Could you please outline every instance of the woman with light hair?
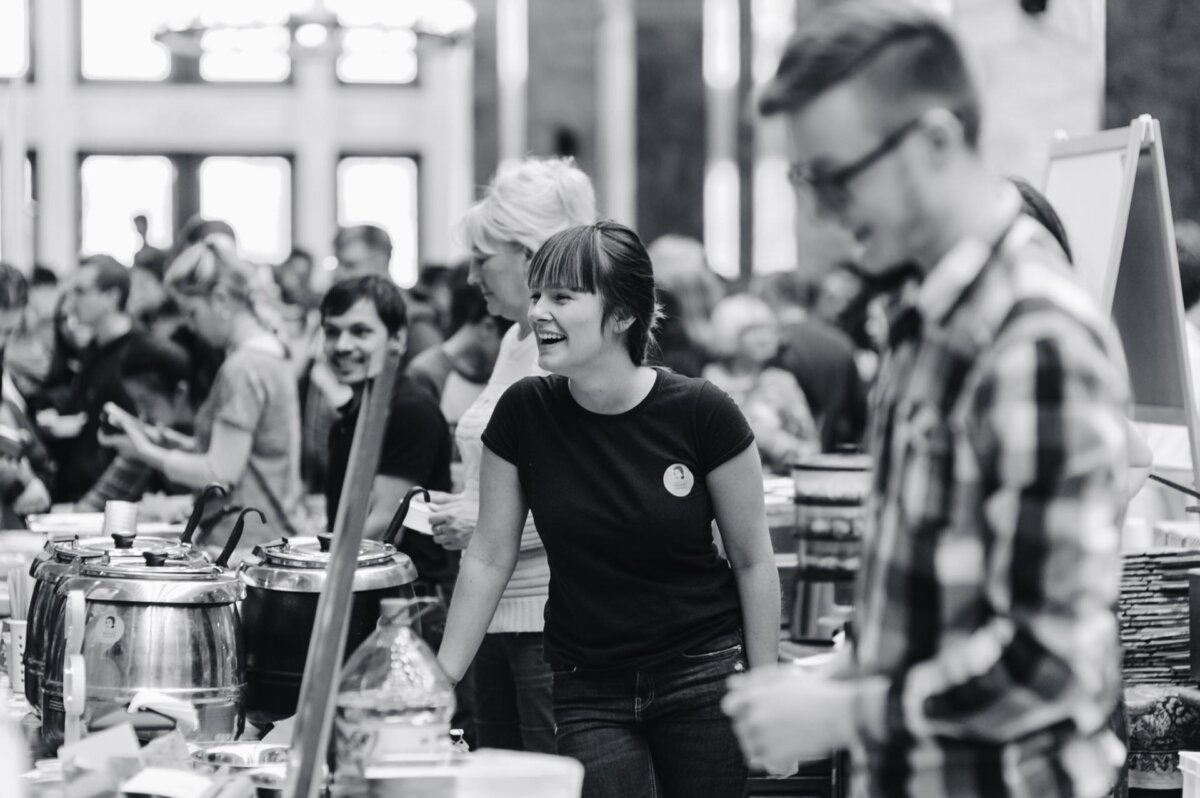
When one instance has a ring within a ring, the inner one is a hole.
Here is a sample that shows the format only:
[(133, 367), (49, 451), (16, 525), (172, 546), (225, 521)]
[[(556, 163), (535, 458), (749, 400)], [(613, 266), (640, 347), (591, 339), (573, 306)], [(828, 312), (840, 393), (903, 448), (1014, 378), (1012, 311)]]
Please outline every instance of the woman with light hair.
[[(299, 402), (295, 379), (283, 343), (270, 331), (257, 312), (253, 269), (239, 257), (231, 237), (215, 233), (179, 253), (165, 274), (165, 286), (181, 310), (186, 323), (198, 337), (226, 353), (211, 390), (196, 415), (193, 445), (176, 448), (125, 412), (110, 406), (110, 417), (123, 434), (105, 438), (109, 444), (163, 473), (170, 481), (199, 490), (212, 481), (228, 486), (227, 506), (257, 507), (266, 517), (265, 526), (249, 515), (239, 550), (282, 535), (296, 535), (300, 529), (301, 485), (299, 475), (300, 443)], [(222, 545), (234, 519), (225, 516), (212, 530), (205, 545)]]
[(791, 462), (800, 457), (820, 451), (820, 439), (807, 399), (795, 378), (789, 371), (767, 365), (779, 350), (780, 341), (776, 316), (764, 301), (748, 294), (734, 294), (718, 302), (713, 311), (711, 326), (714, 351), (719, 360), (705, 367), (703, 376), (731, 396), (750, 422), (765, 467), (775, 473), (789, 474)]
[[(455, 496), (434, 493), (431, 520), (435, 540), (450, 550), (464, 550), (478, 522), (482, 436), (499, 398), (510, 385), (525, 377), (546, 374), (538, 366), (537, 340), (531, 333), (527, 313), (531, 297), (526, 278), (531, 258), (545, 241), (560, 230), (596, 221), (595, 195), (590, 179), (569, 159), (528, 159), (499, 169), (481, 200), (471, 207), (459, 224), (458, 235), (472, 253), (469, 281), (483, 292), (489, 312), (515, 322), (505, 335), (492, 374), (484, 391), (458, 420), (455, 435), (464, 466), (464, 492)], [(555, 749), (551, 670), (543, 660), (543, 615), (548, 596), (549, 572), (544, 548), (529, 518), (521, 537), (519, 559), (474, 661), (476, 732), (478, 746), (553, 753)]]

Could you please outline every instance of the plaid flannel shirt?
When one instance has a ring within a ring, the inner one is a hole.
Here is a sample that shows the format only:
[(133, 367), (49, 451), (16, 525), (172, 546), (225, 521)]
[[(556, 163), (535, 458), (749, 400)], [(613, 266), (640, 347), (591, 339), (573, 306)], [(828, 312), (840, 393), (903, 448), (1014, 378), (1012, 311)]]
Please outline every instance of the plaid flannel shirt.
[(856, 785), (870, 796), (1032, 796), (1105, 796), (1124, 754), (1106, 725), (1118, 692), (1120, 659), (1115, 611), (1120, 574), (1118, 519), (1125, 497), (1128, 387), (1123, 355), (1112, 326), (1075, 281), (1061, 250), (1040, 224), (1019, 215), (1014, 193), (1008, 200), (1015, 220), (992, 249), (976, 240), (961, 241), (924, 280), (913, 304), (920, 317), (911, 339), (890, 347), (872, 398), (871, 447), (876, 464), (875, 485), (858, 589), (854, 652), (860, 674), (885, 676), (888, 686), (884, 739), (862, 741), (856, 756)]

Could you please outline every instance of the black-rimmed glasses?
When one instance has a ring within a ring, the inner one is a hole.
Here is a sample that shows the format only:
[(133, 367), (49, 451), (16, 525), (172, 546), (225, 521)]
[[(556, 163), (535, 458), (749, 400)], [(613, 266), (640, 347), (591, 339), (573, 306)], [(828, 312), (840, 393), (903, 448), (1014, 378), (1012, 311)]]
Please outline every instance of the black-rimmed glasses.
[(849, 203), (850, 198), (849, 185), (852, 180), (865, 171), (901, 144), (907, 136), (922, 124), (922, 116), (905, 124), (882, 139), (878, 145), (850, 164), (830, 170), (816, 170), (806, 165), (792, 165), (788, 172), (788, 180), (796, 190), (805, 187), (812, 191), (820, 206), (836, 212), (844, 209)]

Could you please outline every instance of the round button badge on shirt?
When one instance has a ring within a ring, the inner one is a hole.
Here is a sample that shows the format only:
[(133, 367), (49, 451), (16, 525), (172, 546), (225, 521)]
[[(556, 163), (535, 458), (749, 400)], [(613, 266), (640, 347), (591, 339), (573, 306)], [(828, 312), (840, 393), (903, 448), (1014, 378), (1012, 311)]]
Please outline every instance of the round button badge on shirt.
[(682, 498), (690, 494), (695, 482), (692, 472), (685, 465), (676, 463), (668, 466), (663, 476), (663, 484), (667, 491), (674, 496)]

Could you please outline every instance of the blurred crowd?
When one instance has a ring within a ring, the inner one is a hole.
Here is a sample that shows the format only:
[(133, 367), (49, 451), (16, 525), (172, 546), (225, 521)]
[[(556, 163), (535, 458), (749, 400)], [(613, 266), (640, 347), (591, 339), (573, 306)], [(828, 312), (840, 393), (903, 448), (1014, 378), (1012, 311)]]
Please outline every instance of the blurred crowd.
[[(281, 264), (254, 264), (238, 255), (236, 230), (220, 220), (191, 219), (168, 251), (145, 243), (146, 217), (132, 220), (144, 243), (129, 264), (104, 254), (85, 255), (65, 277), (39, 264), (27, 277), (8, 265), (3, 268), (0, 295), (6, 340), (0, 442), (9, 442), (0, 488), (5, 528), (21, 527), (25, 516), (55, 508), (98, 512), (108, 499), (140, 499), (149, 494), (187, 493), (196, 479), (220, 475), (221, 467), (188, 473), (186, 464), (146, 462), (120, 434), (114, 407), (143, 422), (142, 428), (186, 448), (212, 433), (212, 418), (200, 418), (234, 338), (271, 338), (279, 344), (279, 361), (295, 383), (280, 405), (299, 425), (299, 475), (302, 494), (322, 495), (327, 478), (329, 433), (337, 410), (352, 394), (326, 368), (319, 307), (327, 284), (365, 275), (388, 275), (392, 244), (385, 230), (369, 225), (341, 228), (335, 240), (336, 268), (317, 269), (310, 254), (296, 247)], [(650, 245), (664, 312), (655, 361), (687, 376), (703, 376), (731, 395), (752, 423), (766, 470), (784, 474), (797, 457), (860, 447), (863, 433), (866, 387), (873, 373), (880, 342), (871, 292), (851, 265), (813, 282), (794, 272), (758, 276), (745, 287), (731, 284), (709, 270), (700, 241), (666, 235)], [(438, 402), (449, 431), (486, 386), (510, 320), (491, 314), (466, 264), (424, 266), (417, 285), (401, 293), (405, 307), (405, 373)], [(226, 471), (239, 474), (245, 469), (235, 462)], [(254, 393), (254, 384), (231, 386)], [(182, 467), (182, 484), (170, 477)]]

